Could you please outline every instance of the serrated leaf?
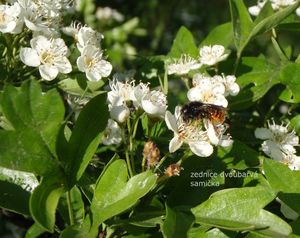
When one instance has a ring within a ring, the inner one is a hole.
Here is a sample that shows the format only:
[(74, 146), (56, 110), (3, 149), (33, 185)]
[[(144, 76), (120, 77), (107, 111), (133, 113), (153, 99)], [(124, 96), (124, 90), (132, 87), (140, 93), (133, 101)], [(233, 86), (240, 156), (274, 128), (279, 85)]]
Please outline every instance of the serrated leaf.
[(227, 22), (218, 26), (211, 30), (207, 37), (201, 42), (200, 47), (204, 46), (205, 45), (214, 45), (219, 44), (217, 45), (222, 45), (226, 48), (232, 43), (233, 39), (233, 31), (231, 22)]
[(264, 162), (263, 166), (267, 179), (274, 191), (278, 192), (291, 193), (300, 193), (300, 171), (293, 171), (286, 165), (282, 163), (275, 161), (271, 159), (265, 159)]
[(287, 65), (282, 69), (280, 76), (280, 79), (281, 83), (285, 84), (287, 87), (292, 93), (292, 97), (291, 97), (295, 103), (299, 103), (300, 101), (300, 65), (292, 63)]
[(62, 179), (58, 174), (55, 174), (50, 177), (46, 177), (42, 179), (42, 181), (38, 187), (34, 190), (32, 195), (30, 199), (30, 211), (31, 215), (37, 224), (46, 230), (50, 232), (54, 232), (55, 218), (56, 208), (60, 197), (66, 190), (63, 183), (61, 183)]
[[(69, 186), (71, 187), (79, 180), (91, 159), (96, 151), (99, 144), (101, 140), (102, 134), (106, 126), (109, 114), (106, 102), (106, 94), (102, 94), (97, 96), (90, 100), (88, 104), (83, 108), (77, 120), (71, 136), (67, 145), (68, 148), (66, 153), (59, 154), (59, 156), (63, 162), (65, 167), (65, 171), (69, 182)], [(65, 150), (59, 150), (63, 152)]]
[(261, 187), (251, 187), (228, 189), (219, 191), (213, 194), (207, 201), (192, 209), (192, 213), (196, 216), (196, 222), (207, 225), (210, 225), (226, 229), (241, 231), (250, 230), (259, 234), (269, 235), (273, 237), (284, 237), (289, 235), (292, 231), (290, 226), (278, 217), (271, 213), (262, 209), (266, 205), (274, 199), (275, 195), (265, 187)]
[(9, 85), (5, 87), (4, 92), (1, 98), (1, 104), (3, 112), (6, 118), (12, 125), (15, 130), (6, 131), (0, 130), (0, 165), (7, 168), (23, 171), (31, 172), (40, 175), (44, 175), (60, 168), (56, 159), (55, 147), (57, 135), (62, 121), (64, 117), (64, 108), (62, 100), (56, 90), (51, 90), (46, 93), (42, 93), (39, 84), (34, 81), (27, 81), (18, 89)]
[(171, 49), (168, 55), (169, 56), (175, 58), (181, 58), (179, 57), (183, 54), (187, 54), (191, 56), (192, 57), (197, 58), (199, 54), (197, 46), (195, 44), (193, 36), (191, 32), (186, 28), (182, 26), (177, 33)]
[(236, 96), (231, 98), (230, 103), (230, 108), (235, 110), (240, 109), (244, 109), (252, 105), (256, 101), (261, 98), (276, 84), (280, 83), (278, 74), (281, 68), (268, 62), (262, 58), (250, 57), (242, 58), (242, 65), (253, 68), (250, 72), (243, 74), (237, 78), (237, 82), (241, 89), (240, 93)]
[(252, 39), (258, 35), (267, 31), (275, 27), (282, 21), (292, 13), (293, 13), (300, 4), (300, 1), (279, 11), (265, 18), (260, 17), (253, 24), (248, 12), (242, 0), (231, 0), (230, 3), (231, 12), (234, 32), (235, 34), (235, 41), (237, 49), (237, 55), (239, 59), (242, 53), (242, 52), (246, 46)]
[(127, 181), (128, 176), (127, 167), (125, 161), (121, 160), (113, 161), (100, 177), (96, 187), (93, 200), (91, 205), (91, 209), (93, 216), (92, 220), (93, 222), (89, 237), (94, 237), (97, 231), (97, 226), (107, 219), (116, 215), (126, 210), (132, 206), (142, 197), (152, 189), (156, 182), (156, 175), (149, 171), (139, 174), (131, 178)]

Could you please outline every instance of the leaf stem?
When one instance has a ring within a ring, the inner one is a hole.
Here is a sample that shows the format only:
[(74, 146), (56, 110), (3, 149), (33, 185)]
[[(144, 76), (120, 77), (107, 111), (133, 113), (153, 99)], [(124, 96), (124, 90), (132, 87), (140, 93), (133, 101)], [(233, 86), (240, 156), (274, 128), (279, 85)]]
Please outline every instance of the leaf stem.
[(72, 203), (71, 199), (71, 195), (70, 191), (71, 190), (67, 191), (67, 199), (68, 211), (69, 215), (70, 225), (74, 225), (74, 215), (71, 204)]

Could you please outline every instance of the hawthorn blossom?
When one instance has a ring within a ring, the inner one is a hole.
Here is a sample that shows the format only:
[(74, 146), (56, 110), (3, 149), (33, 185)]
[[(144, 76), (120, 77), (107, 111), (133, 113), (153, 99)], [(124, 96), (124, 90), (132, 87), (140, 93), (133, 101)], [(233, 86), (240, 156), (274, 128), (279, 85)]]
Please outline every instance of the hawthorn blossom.
[(108, 7), (98, 7), (96, 13), (96, 18), (100, 20), (114, 20), (118, 22), (122, 22), (124, 20), (124, 16), (116, 10)]
[(204, 46), (199, 50), (200, 56), (200, 63), (202, 64), (211, 66), (216, 64), (221, 61), (225, 60), (228, 56), (230, 54), (225, 53), (225, 49), (224, 46), (220, 45), (215, 45), (211, 46)]
[(230, 95), (235, 96), (239, 93), (240, 89), (239, 85), (234, 81), (236, 81), (236, 77), (233, 75), (229, 75), (225, 76), (223, 73), (220, 77), (220, 75), (214, 75), (216, 76), (212, 77), (212, 81), (214, 81), (222, 83), (225, 87), (225, 91), (224, 95), (226, 96)]
[(30, 41), (31, 48), (27, 47), (21, 48), (20, 53), (20, 57), (22, 62), (27, 65), (33, 67), (39, 67), (39, 71), (43, 79), (48, 81), (52, 80), (56, 78), (59, 72), (66, 74), (72, 72), (72, 66), (67, 58), (69, 51), (62, 38), (52, 39), (48, 39), (42, 35), (35, 37)]
[(88, 46), (84, 47), (80, 57), (78, 57), (77, 61), (77, 65), (79, 70), (86, 73), (88, 80), (93, 81), (99, 81), (102, 77), (106, 77), (109, 76), (112, 70), (112, 65), (107, 61), (103, 59), (103, 52), (98, 48), (92, 45), (86, 45)]
[(187, 54), (183, 54), (178, 60), (174, 60), (172, 63), (168, 63), (166, 66), (167, 72), (169, 75), (174, 74), (181, 75), (188, 74), (189, 72), (189, 71), (197, 69), (201, 67), (201, 65), (199, 62), (188, 55)]
[(22, 19), (25, 23), (28, 28), (33, 31), (38, 31), (42, 32), (48, 36), (59, 35), (59, 28), (62, 17), (62, 11), (69, 7), (69, 0), (37, 0), (33, 1), (27, 0), (17, 0), (22, 9)]
[(79, 29), (77, 34), (75, 38), (77, 40), (77, 44), (76, 44), (79, 51), (82, 53), (85, 47), (88, 46), (93, 46), (100, 49), (100, 43), (103, 38), (103, 35), (89, 27), (85, 26), (84, 26)]
[(203, 74), (196, 74), (193, 79), (193, 83), (194, 87), (193, 87), (188, 91), (187, 96), (190, 101), (200, 101), (204, 103), (214, 104), (220, 106), (227, 107), (228, 103), (224, 95), (225, 93), (225, 86), (220, 82), (211, 79), (211, 77), (207, 77), (202, 75)]
[(165, 113), (167, 108), (167, 102), (166, 95), (165, 95), (160, 91), (153, 90), (147, 94), (142, 98), (141, 103), (143, 110), (149, 115), (153, 117), (159, 117), (164, 118)]
[(17, 34), (21, 32), (22, 31), (23, 23), (20, 19), (21, 13), (22, 15), (22, 10), (19, 4), (20, 3), (15, 2), (13, 5), (0, 5), (0, 32), (4, 33), (8, 33)]
[(122, 130), (118, 124), (118, 123), (111, 119), (108, 119), (108, 122), (102, 138), (102, 143), (105, 145), (118, 145), (121, 143), (122, 139)]
[(273, 120), (271, 124), (268, 120), (268, 128), (257, 128), (255, 131), (255, 136), (256, 138), (264, 140), (262, 144), (262, 149), (264, 153), (273, 159), (288, 165), (292, 170), (299, 170), (300, 166), (300, 157), (296, 156), (296, 149), (293, 147), (299, 145), (299, 139), (294, 130), (289, 132), (288, 128), (288, 124), (284, 126), (284, 124), (276, 125)]
[[(277, 11), (288, 6), (295, 4), (298, 1), (294, 0), (270, 0), (271, 5), (273, 10), (276, 11)], [(258, 0), (257, 5), (252, 6), (248, 8), (249, 13), (254, 16), (258, 16), (261, 10), (268, 0)], [(296, 11), (296, 13), (299, 17), (300, 15), (300, 8), (297, 8)]]
[(213, 152), (213, 147), (210, 143), (206, 131), (202, 130), (202, 128), (198, 126), (189, 125), (185, 123), (182, 119), (180, 110), (182, 109), (178, 105), (175, 109), (175, 116), (168, 111), (167, 111), (165, 115), (165, 121), (168, 128), (174, 132), (174, 136), (171, 140), (169, 144), (169, 151), (172, 153), (178, 150), (184, 143), (189, 145), (190, 148), (193, 153), (201, 157), (206, 157), (210, 156)]

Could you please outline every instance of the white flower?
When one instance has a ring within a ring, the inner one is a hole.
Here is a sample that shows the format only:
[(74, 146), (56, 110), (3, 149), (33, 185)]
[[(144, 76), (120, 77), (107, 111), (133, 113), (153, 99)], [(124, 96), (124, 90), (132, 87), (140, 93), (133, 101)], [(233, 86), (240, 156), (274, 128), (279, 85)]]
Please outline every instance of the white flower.
[(121, 143), (122, 139), (122, 130), (119, 126), (118, 123), (111, 119), (109, 119), (108, 122), (107, 126), (104, 132), (104, 134), (102, 138), (102, 143), (105, 145), (117, 145)]
[(112, 105), (110, 108), (110, 115), (112, 119), (113, 119), (119, 123), (124, 123), (128, 118), (130, 114), (130, 112), (129, 108), (125, 105)]
[(271, 2), (272, 8), (275, 10), (279, 10), (279, 9), (287, 7), (287, 6), (295, 4), (298, 1), (294, 0), (270, 0)]
[(142, 107), (142, 101), (143, 97), (144, 97), (150, 93), (150, 89), (148, 85), (149, 84), (145, 84), (141, 82), (133, 88), (134, 96), (134, 98), (132, 98), (133, 103), (136, 108), (138, 108)]
[(240, 89), (239, 85), (234, 81), (236, 81), (236, 77), (233, 75), (231, 75), (225, 76), (223, 73), (222, 76), (216, 75), (213, 77), (212, 78), (213, 81), (223, 83), (223, 84), (225, 87), (225, 96), (228, 96), (229, 94), (233, 96), (237, 95), (239, 93)]
[(179, 149), (184, 143), (188, 144), (192, 152), (197, 155), (201, 157), (206, 157), (210, 156), (213, 152), (213, 148), (208, 139), (206, 131), (201, 130), (201, 127), (198, 126), (188, 125), (184, 123), (180, 115), (180, 107), (175, 107), (175, 116), (168, 111), (166, 111), (165, 118), (166, 123), (168, 128), (174, 132), (174, 138), (170, 141), (169, 146), (169, 151), (172, 153)]
[(206, 119), (204, 119), (203, 123), (207, 132), (207, 135), (210, 141), (213, 145), (219, 145), (223, 147), (228, 147), (232, 145), (233, 141), (229, 135), (224, 135), (224, 134), (227, 129), (227, 128), (225, 125), (221, 124), (217, 125), (213, 125), (212, 122)]
[(136, 101), (135, 100), (134, 91), (135, 86), (135, 82), (133, 81), (126, 81), (125, 83), (118, 81), (115, 77), (114, 79), (109, 81), (109, 83), (111, 91), (108, 92), (107, 97), (108, 107), (110, 112), (110, 116), (116, 121), (120, 123), (124, 123), (126, 121), (130, 114), (130, 110), (127, 105), (127, 103)]
[(176, 60), (173, 62), (166, 65), (167, 72), (169, 75), (172, 74), (183, 75), (188, 73), (189, 71), (197, 69), (201, 67), (201, 64), (196, 60), (189, 56), (189, 55), (184, 54), (182, 55), (181, 55), (180, 59)]
[(134, 80), (130, 81), (126, 81), (125, 83), (119, 81), (115, 78), (112, 79), (114, 80), (110, 80), (109, 83), (109, 84), (111, 91), (108, 92), (107, 100), (108, 100), (109, 107), (113, 105), (119, 105), (117, 106), (126, 105), (126, 102), (130, 101), (133, 102), (136, 100), (134, 92), (135, 86), (135, 82)]
[(219, 62), (224, 60), (230, 55), (225, 53), (225, 48), (221, 45), (214, 45), (212, 46), (205, 46), (201, 48), (200, 49), (200, 63), (203, 64), (211, 66), (214, 65)]
[(268, 128), (257, 128), (255, 131), (255, 137), (260, 139), (265, 140), (262, 144), (262, 149), (264, 153), (273, 159), (286, 164), (292, 167), (299, 167), (299, 157), (295, 156), (296, 151), (294, 146), (298, 146), (299, 142), (299, 138), (296, 136), (295, 131), (289, 132), (288, 125), (284, 126), (283, 124), (277, 126), (273, 120), (272, 125), (268, 120)]
[[(270, 0), (272, 8), (275, 11), (277, 11), (288, 6), (295, 4), (298, 1), (294, 0)], [(252, 6), (248, 8), (249, 13), (254, 16), (258, 16), (261, 10), (267, 1), (268, 0), (258, 0), (257, 5)], [(296, 11), (297, 15), (300, 15), (300, 10), (298, 7)]]
[(189, 90), (187, 94), (188, 99), (191, 101), (200, 101), (204, 103), (214, 104), (220, 106), (227, 107), (228, 103), (224, 95), (225, 93), (225, 88), (223, 84), (219, 82), (217, 82), (213, 80), (209, 77), (205, 77), (202, 75), (196, 74), (194, 77), (193, 81), (194, 87)]
[(77, 47), (82, 54), (83, 51), (86, 46), (93, 46), (100, 49), (100, 43), (102, 38), (103, 40), (103, 35), (89, 27), (84, 26), (79, 29), (76, 37), (74, 38), (78, 41), (77, 43)]
[(37, 0), (33, 1), (29, 0), (18, 0), (18, 2), (22, 8), (22, 16), (23, 20), (28, 28), (33, 31), (40, 31), (49, 36), (57, 35), (59, 30), (60, 23), (62, 19), (62, 10), (65, 9), (69, 2), (70, 1), (64, 0)]
[(64, 42), (62, 38), (54, 39), (48, 39), (43, 36), (39, 36), (34, 38), (30, 42), (31, 48), (22, 48), (20, 51), (20, 57), (23, 63), (29, 66), (34, 67), (39, 67), (39, 71), (43, 79), (48, 80), (52, 80), (56, 78), (59, 72), (64, 74), (72, 72), (72, 67), (67, 57), (69, 52), (67, 47)]
[(167, 102), (166, 95), (159, 91), (154, 90), (142, 97), (141, 103), (143, 110), (149, 115), (155, 117), (159, 117), (164, 118), (165, 113), (167, 108)]
[(69, 26), (65, 27), (63, 27), (61, 28), (64, 34), (65, 33), (67, 35), (72, 36), (77, 42), (78, 38), (78, 34), (79, 30), (83, 27), (82, 24), (82, 23), (76, 21), (72, 22)]
[(103, 7), (98, 7), (96, 13), (96, 18), (100, 20), (108, 20), (112, 19), (117, 21), (118, 22), (122, 22), (124, 20), (124, 16), (116, 10), (108, 7), (101, 8)]
[(20, 5), (16, 2), (14, 4), (10, 6), (8, 5), (0, 5), (0, 31), (3, 33), (8, 33), (17, 34), (21, 32), (22, 30), (23, 25), (23, 21), (20, 20), (21, 10), (21, 9)]
[(79, 70), (86, 73), (88, 80), (93, 81), (99, 81), (102, 77), (106, 77), (109, 76), (112, 70), (112, 66), (108, 61), (104, 60), (102, 56), (103, 52), (98, 48), (92, 45), (87, 45), (83, 50), (80, 57), (78, 57), (77, 61), (77, 65)]
[(248, 8), (249, 13), (254, 16), (258, 16), (262, 8), (267, 1), (268, 0), (258, 0), (257, 5), (252, 6)]

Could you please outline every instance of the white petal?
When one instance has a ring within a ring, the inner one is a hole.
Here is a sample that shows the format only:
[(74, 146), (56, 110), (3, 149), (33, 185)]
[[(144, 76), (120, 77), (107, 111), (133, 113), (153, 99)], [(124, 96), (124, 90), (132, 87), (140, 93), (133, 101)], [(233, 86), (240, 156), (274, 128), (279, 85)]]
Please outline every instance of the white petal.
[(39, 67), (39, 71), (41, 75), (42, 78), (48, 81), (52, 81), (51, 80), (55, 79), (58, 74), (58, 69), (55, 67), (44, 65), (40, 65)]
[(100, 76), (99, 72), (95, 71), (88, 71), (87, 70), (86, 75), (88, 79), (88, 80), (96, 82), (100, 80), (101, 78), (101, 74)]
[(257, 6), (251, 6), (253, 7), (249, 7), (248, 10), (250, 14), (254, 16), (258, 16), (261, 10), (261, 8)]
[(230, 95), (235, 96), (239, 93), (240, 89), (239, 85), (237, 83), (233, 83), (235, 84), (230, 85), (229, 90)]
[(178, 132), (178, 128), (177, 123), (175, 116), (168, 111), (166, 111), (165, 117), (165, 121), (167, 125), (168, 129), (172, 130), (172, 131), (177, 133)]
[(30, 48), (21, 48), (20, 53), (20, 58), (23, 63), (27, 65), (32, 67), (36, 67), (40, 65), (40, 59), (37, 53), (34, 49)]
[(79, 56), (77, 59), (76, 63), (77, 63), (78, 68), (81, 72), (85, 72), (85, 66), (84, 57), (83, 56)]
[(202, 93), (203, 91), (199, 88), (201, 87), (196, 86), (198, 87), (194, 87), (190, 89), (187, 93), (187, 98), (188, 96), (189, 101), (200, 101), (202, 97)]
[(216, 133), (215, 129), (213, 125), (209, 120), (205, 120), (204, 123), (205, 126), (207, 131), (207, 135), (209, 139), (212, 144), (217, 145), (219, 144), (219, 139)]
[(111, 66), (110, 62), (103, 60), (102, 59), (99, 63), (100, 72), (98, 73), (100, 73), (102, 77), (108, 77), (110, 74), (112, 70), (112, 64)]
[(259, 139), (262, 139), (263, 140), (272, 138), (273, 134), (272, 133), (269, 129), (265, 128), (256, 128), (255, 133), (255, 137)]
[(296, 13), (299, 17), (300, 16), (300, 7), (296, 9)]
[(170, 142), (169, 145), (169, 149), (170, 153), (172, 153), (179, 149), (182, 146), (183, 142), (178, 136), (174, 136)]
[(213, 152), (213, 146), (209, 143), (205, 141), (198, 141), (200, 142), (189, 143), (190, 148), (193, 153), (201, 157), (206, 157), (210, 156)]
[(55, 62), (55, 65), (58, 69), (60, 73), (62, 73), (66, 74), (71, 72), (72, 71), (72, 67), (69, 61), (66, 57), (62, 57), (61, 61), (57, 62)]
[(124, 123), (126, 121), (130, 114), (130, 110), (126, 106), (122, 105), (123, 106), (113, 106), (111, 109), (110, 114), (111, 118), (120, 123)]

